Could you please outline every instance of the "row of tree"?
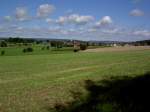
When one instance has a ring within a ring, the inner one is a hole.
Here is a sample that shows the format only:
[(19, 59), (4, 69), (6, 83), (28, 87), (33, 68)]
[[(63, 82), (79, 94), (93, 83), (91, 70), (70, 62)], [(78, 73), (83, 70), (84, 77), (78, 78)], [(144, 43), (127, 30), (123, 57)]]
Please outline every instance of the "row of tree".
[(17, 37), (18, 38), (11, 38), (5, 39), (6, 42), (11, 43), (32, 43), (36, 40), (32, 39), (25, 39)]

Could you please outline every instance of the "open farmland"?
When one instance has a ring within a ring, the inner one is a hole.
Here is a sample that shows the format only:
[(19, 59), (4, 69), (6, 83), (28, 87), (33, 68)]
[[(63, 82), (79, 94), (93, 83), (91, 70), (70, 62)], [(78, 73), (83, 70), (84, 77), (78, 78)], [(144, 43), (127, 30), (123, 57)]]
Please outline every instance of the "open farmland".
[(126, 46), (122, 47), (118, 46), (120, 47), (106, 47), (102, 49), (103, 48), (89, 49), (88, 49), (85, 51), (83, 52), (109, 52), (122, 51), (139, 51), (146, 50), (150, 50), (150, 46)]
[(127, 50), (124, 52), (96, 52), (92, 53), (86, 52), (73, 53), (73, 52), (68, 53), (54, 54), (35, 55), (9, 56), (1, 56), (0, 59), (0, 112), (51, 112), (50, 107), (54, 105), (54, 104), (58, 102), (62, 102), (72, 100), (71, 93), (70, 95), (70, 90), (74, 90), (76, 89), (84, 92), (83, 85), (83, 81), (87, 79), (99, 80), (113, 76), (122, 76), (126, 75), (131, 76), (139, 75), (149, 71), (150, 67), (150, 50)]

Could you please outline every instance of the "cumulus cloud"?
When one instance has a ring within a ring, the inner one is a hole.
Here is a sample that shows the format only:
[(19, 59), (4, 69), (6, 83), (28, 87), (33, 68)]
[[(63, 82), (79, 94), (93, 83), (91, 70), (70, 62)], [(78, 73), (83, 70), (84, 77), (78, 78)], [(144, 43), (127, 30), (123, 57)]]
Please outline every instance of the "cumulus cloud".
[(86, 24), (91, 21), (95, 19), (94, 18), (93, 16), (81, 16), (77, 14), (74, 14), (69, 16), (69, 21), (77, 24)]
[(20, 8), (16, 8), (15, 16), (17, 20), (22, 21), (29, 19), (28, 13), (27, 9), (23, 7), (18, 7)]
[(112, 23), (112, 20), (110, 16), (105, 16), (96, 24), (103, 25), (107, 25)]
[(57, 23), (61, 25), (62, 25), (68, 22), (68, 17), (66, 16), (60, 16), (58, 20), (56, 20), (56, 24)]
[(70, 23), (78, 25), (84, 25), (92, 21), (93, 19), (94, 21), (94, 17), (89, 15), (84, 16), (82, 15), (76, 14), (72, 14), (68, 16), (62, 16), (58, 18), (60, 19), (56, 20), (56, 24), (57, 23), (61, 24)]
[(107, 26), (113, 23), (112, 18), (109, 16), (103, 16), (105, 17), (101, 17), (103, 18), (97, 22), (94, 26), (94, 28), (101, 28), (103, 26)]
[(0, 31), (2, 36), (18, 36), (18, 35), (22, 37), (38, 37), (42, 38), (43, 37), (48, 38), (48, 37), (52, 38), (56, 37), (61, 38), (68, 38), (68, 39), (76, 37), (76, 39), (88, 39), (88, 37), (91, 41), (91, 39), (96, 40), (94, 39), (100, 40), (104, 39), (105, 40), (111, 39), (113, 40), (117, 39), (124, 40), (137, 40), (142, 38), (145, 39), (149, 39), (150, 35), (150, 31), (146, 29), (140, 29), (142, 30), (136, 29), (129, 29), (128, 27), (122, 28), (121, 28), (117, 26), (107, 27), (103, 27), (99, 29), (94, 29), (86, 26), (72, 27), (56, 26), (42, 27), (35, 27), (30, 28), (24, 27), (20, 25), (16, 26), (10, 26), (0, 27)]
[(55, 6), (50, 4), (43, 4), (39, 6), (37, 10), (37, 16), (40, 17), (46, 17), (50, 15), (50, 14), (54, 12), (55, 8)]
[(143, 16), (144, 14), (144, 12), (138, 9), (135, 9), (131, 11), (130, 14), (132, 16), (138, 16), (136, 17), (140, 16)]

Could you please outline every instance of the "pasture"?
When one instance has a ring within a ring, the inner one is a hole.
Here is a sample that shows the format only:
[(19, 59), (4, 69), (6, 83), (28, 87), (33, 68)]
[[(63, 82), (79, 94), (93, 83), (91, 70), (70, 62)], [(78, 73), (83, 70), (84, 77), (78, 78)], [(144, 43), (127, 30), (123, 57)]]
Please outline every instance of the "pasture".
[(72, 90), (77, 90), (85, 92), (83, 88), (84, 84), (83, 81), (87, 79), (96, 80), (106, 79), (112, 76), (134, 76), (142, 74), (150, 70), (150, 50), (146, 49), (147, 50), (132, 50), (109, 52), (80, 52), (76, 53), (72, 52), (63, 52), (51, 53), (47, 51), (43, 53), (35, 53), (28, 55), (19, 55), (17, 49), (12, 49), (15, 51), (10, 51), (11, 47), (8, 52), (10, 53), (5, 56), (0, 56), (0, 112), (51, 112), (50, 106), (51, 108), (55, 103), (59, 102), (63, 102), (68, 101), (73, 99), (70, 92)]
[[(58, 54), (70, 52), (73, 52), (73, 48), (72, 47), (68, 47), (58, 48), (52, 47), (48, 49), (47, 50), (46, 46), (42, 45), (32, 45), (30, 46), (20, 46), (8, 47), (0, 48), (0, 54), (1, 52), (1, 51), (5, 51), (5, 56), (15, 56), (20, 55), (18, 56), (23, 55), (35, 55), (50, 54), (55, 54), (59, 53)], [(23, 50), (23, 49), (27, 48), (29, 47), (33, 48), (33, 52), (28, 52), (24, 53)]]

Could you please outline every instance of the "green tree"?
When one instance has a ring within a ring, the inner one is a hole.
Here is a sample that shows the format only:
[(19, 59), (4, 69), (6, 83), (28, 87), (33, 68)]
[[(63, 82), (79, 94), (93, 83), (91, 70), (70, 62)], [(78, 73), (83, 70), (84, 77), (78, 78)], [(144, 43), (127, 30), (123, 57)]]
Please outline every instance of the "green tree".
[(0, 44), (0, 47), (7, 47), (7, 43), (4, 41), (3, 40)]

